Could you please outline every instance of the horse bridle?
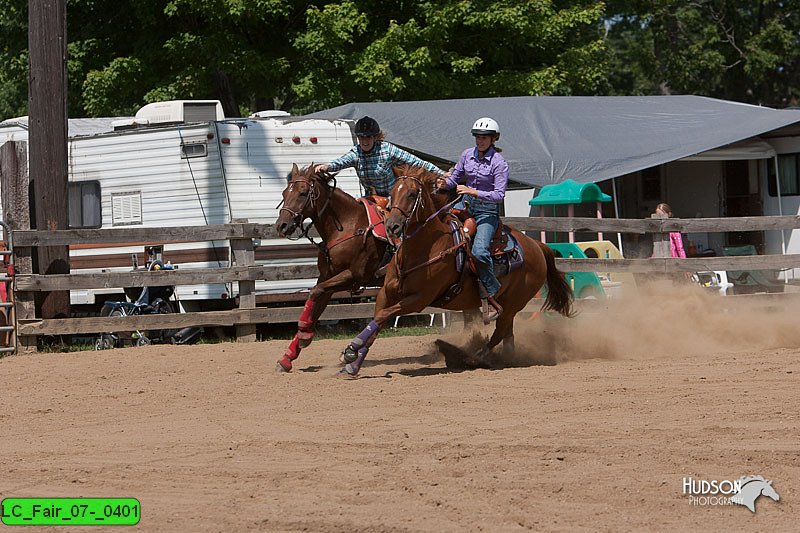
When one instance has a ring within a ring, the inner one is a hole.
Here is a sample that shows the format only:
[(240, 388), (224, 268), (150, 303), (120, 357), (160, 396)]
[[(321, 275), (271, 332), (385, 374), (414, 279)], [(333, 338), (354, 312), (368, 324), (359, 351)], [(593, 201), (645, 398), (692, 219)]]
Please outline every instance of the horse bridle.
[(414, 204), (409, 212), (407, 213), (399, 207), (393, 204), (393, 199), (391, 198), (387, 208), (390, 213), (392, 209), (397, 209), (404, 218), (403, 225), (403, 233), (405, 234), (407, 230), (408, 224), (411, 218), (416, 212), (419, 207), (423, 206), (422, 199), (422, 190), (424, 186), (423, 182), (419, 179), (413, 176), (399, 176), (396, 181), (405, 180), (412, 180), (418, 184), (419, 188)]
[[(313, 179), (301, 178), (293, 179), (290, 183), (290, 187), (297, 183), (306, 183), (309, 187), (305, 202), (301, 206), (297, 212), (285, 206), (285, 200), (283, 199), (278, 203), (279, 212), (286, 211), (292, 215), (292, 219), (296, 226), (300, 227), (301, 232), (296, 238), (288, 240), (298, 240), (304, 237), (316, 245), (312, 238), (308, 236), (308, 232), (313, 227), (314, 223), (313, 217), (307, 226), (303, 226), (303, 220), (306, 218), (303, 213), (309, 205), (315, 213), (317, 217), (321, 216), (330, 204), (333, 193), (332, 192), (336, 187), (336, 181), (335, 177), (329, 177), (333, 184), (328, 184), (331, 188), (331, 192), (320, 210), (316, 211), (316, 203), (322, 194), (321, 190), (317, 188), (317, 180)], [(339, 230), (341, 230), (341, 224), (334, 215), (334, 219)]]
[[(419, 207), (424, 205), (422, 199), (424, 184), (420, 179), (412, 176), (399, 176), (398, 180), (412, 179), (420, 186), (414, 205), (407, 215), (400, 207), (389, 205), (389, 210), (396, 209), (404, 216), (403, 231), (405, 237), (403, 242), (409, 239), (419, 232), (424, 226), (443, 211), (447, 210), (460, 200), (463, 197), (460, 195), (437, 210), (427, 218), (418, 226), (414, 230), (411, 234), (406, 234), (408, 223)], [(403, 245), (398, 246), (397, 253), (397, 269), (399, 281), (402, 284), (405, 277), (412, 272), (430, 265), (455, 252), (460, 248), (466, 247), (466, 241), (462, 241), (440, 252), (433, 257), (422, 263), (409, 268), (403, 269), (400, 264), (400, 249)]]
[[(414, 205), (408, 215), (399, 207), (391, 205), (391, 198), (388, 208), (390, 212), (394, 207), (404, 216), (403, 231), (404, 235), (407, 230), (407, 225), (411, 218), (415, 213), (418, 207), (424, 206), (422, 199), (422, 192), (424, 188), (424, 183), (419, 179), (413, 176), (401, 176), (396, 179), (399, 180), (410, 179), (415, 181), (420, 187)], [(426, 219), (410, 234), (405, 236), (406, 239), (410, 238), (423, 228), (429, 221), (436, 217), (441, 213), (454, 205), (461, 199), (463, 195), (459, 195), (453, 200), (447, 203), (437, 210)]]

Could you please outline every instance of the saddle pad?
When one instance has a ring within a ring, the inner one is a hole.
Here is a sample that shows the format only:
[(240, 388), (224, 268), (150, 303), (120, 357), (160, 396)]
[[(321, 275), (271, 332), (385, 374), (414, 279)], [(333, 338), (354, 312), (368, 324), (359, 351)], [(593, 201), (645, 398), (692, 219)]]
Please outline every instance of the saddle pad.
[[(462, 226), (459, 220), (452, 218), (449, 223), (453, 237), (454, 246), (461, 244), (465, 238), (463, 234)], [(463, 270), (466, 260), (466, 251), (463, 246), (456, 251), (456, 268), (459, 273)]]
[(370, 227), (373, 234), (378, 238), (385, 241), (389, 240), (386, 233), (385, 222), (385, 213), (373, 202), (367, 198), (359, 198), (359, 200), (365, 207)]
[[(503, 230), (504, 248), (494, 248), (491, 253), (494, 264), (495, 274), (498, 278), (507, 275), (521, 267), (524, 262), (524, 254), (521, 245), (511, 232), (507, 226), (502, 226)], [(498, 243), (495, 239), (492, 244), (494, 245)], [(500, 232), (494, 236), (496, 239)]]
[(491, 255), (503, 255), (512, 251), (516, 246), (516, 242), (511, 234), (511, 230), (503, 224), (500, 224), (492, 239), (491, 246)]

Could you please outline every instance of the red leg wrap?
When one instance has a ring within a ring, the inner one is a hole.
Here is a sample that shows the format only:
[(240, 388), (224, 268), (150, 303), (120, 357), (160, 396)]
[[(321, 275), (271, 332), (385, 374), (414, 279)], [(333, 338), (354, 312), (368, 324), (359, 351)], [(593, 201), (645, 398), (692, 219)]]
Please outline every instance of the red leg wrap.
[(316, 302), (312, 300), (308, 299), (305, 303), (304, 308), (300, 316), (298, 323), (299, 329), (302, 331), (308, 331), (313, 330), (314, 325), (313, 316), (315, 304)]
[(313, 331), (298, 331), (295, 338), (298, 342), (299, 348), (305, 348), (310, 345), (313, 339), (315, 332)]
[(297, 334), (290, 344), (284, 356), (287, 357), (291, 360), (296, 360), (300, 353), (299, 340)]
[(278, 362), (286, 371), (292, 371), (292, 361), (296, 359), (299, 355), (301, 346), (300, 348), (299, 344), (300, 344), (297, 334), (290, 344), (285, 353), (282, 357)]
[(298, 332), (295, 339), (298, 340), (300, 348), (305, 348), (312, 342), (314, 335), (314, 328), (315, 324), (312, 319), (314, 307), (316, 302), (309, 299), (306, 302), (298, 322)]
[(281, 359), (279, 359), (278, 363), (285, 371), (290, 372), (292, 369), (292, 361), (286, 356), (288, 355), (284, 355)]

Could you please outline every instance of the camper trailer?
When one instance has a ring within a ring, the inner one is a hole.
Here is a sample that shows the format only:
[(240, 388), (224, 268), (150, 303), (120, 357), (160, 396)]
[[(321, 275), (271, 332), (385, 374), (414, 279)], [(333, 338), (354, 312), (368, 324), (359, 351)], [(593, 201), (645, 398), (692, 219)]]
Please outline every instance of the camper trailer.
[[(177, 101), (148, 104), (133, 117), (69, 120), (68, 158), (69, 222), (70, 228), (175, 227), (220, 224), (242, 219), (252, 223), (274, 224), (282, 192), (293, 163), (299, 166), (327, 162), (353, 147), (352, 125), (350, 121), (294, 118), (282, 112), (262, 112), (247, 118), (225, 119), (219, 101)], [(159, 259), (184, 268), (225, 267), (232, 258), (227, 240), (173, 244), (138, 242), (99, 248), (78, 244), (70, 246), (71, 272), (93, 272), (130, 271), (144, 261)], [(236, 285), (214, 285), (178, 286), (176, 295), (184, 311), (228, 308), (238, 292)], [(317, 250), (307, 243), (303, 246), (280, 238), (255, 242), (257, 264), (314, 263)], [(313, 286), (315, 279), (256, 283), (256, 294), (292, 293)], [(0, 122), (0, 143), (27, 140), (27, 116)], [(122, 289), (72, 290), (72, 305), (98, 305)], [(338, 174), (337, 185), (352, 195), (360, 195), (358, 179), (351, 168)]]

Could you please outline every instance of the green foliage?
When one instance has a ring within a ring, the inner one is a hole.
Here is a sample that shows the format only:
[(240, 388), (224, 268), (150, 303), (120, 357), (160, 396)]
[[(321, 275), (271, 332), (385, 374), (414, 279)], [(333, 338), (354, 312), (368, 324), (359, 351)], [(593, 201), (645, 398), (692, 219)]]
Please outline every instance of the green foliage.
[(739, 101), (778, 106), (793, 103), (798, 94), (800, 47), (800, 1), (764, 0), (759, 1), (703, 0), (688, 2), (677, 0), (661, 0), (650, 2), (631, 0), (608, 0), (606, 25), (608, 30), (607, 46), (610, 51), (611, 65), (609, 80), (611, 94), (697, 94)]
[(598, 26), (603, 4), (596, 2), (570, 2), (564, 9), (549, 1), (508, 1), (504, 2), (446, 0), (438, 1), (381, 4), (351, 1), (327, 5), (321, 10), (308, 10), (308, 28), (295, 43), (310, 56), (302, 63), (304, 70), (295, 91), (324, 106), (357, 100), (399, 100), (535, 94), (590, 94), (602, 83), (605, 53)]
[[(67, 0), (69, 112), (72, 117), (129, 115), (147, 102), (178, 98), (219, 98), (228, 116), (276, 107), (301, 113), (354, 101), (432, 99), (520, 95), (666, 94), (687, 93), (773, 105), (789, 104), (800, 89), (800, 0), (605, 0), (460, 0), (386, 1), (347, 0)], [(0, 119), (27, 113), (27, 1), (0, 0)]]
[(27, 46), (27, 0), (0, 0), (0, 49), (0, 120), (13, 117), (27, 115), (27, 63), (28, 59)]
[[(70, 116), (110, 116), (130, 114), (145, 103), (171, 98), (220, 98), (228, 116), (277, 106), (297, 113), (357, 100), (423, 99), (526, 94), (591, 94), (604, 84), (605, 49), (598, 28), (603, 5), (596, 1), (510, 0), (499, 2), (476, 0), (383, 1), (345, 0), (340, 2), (276, 0), (67, 0), (69, 50), (68, 71)], [(10, 38), (0, 54), (0, 117), (24, 113), (26, 97), (26, 1), (0, 0), (3, 10), (0, 23)]]

